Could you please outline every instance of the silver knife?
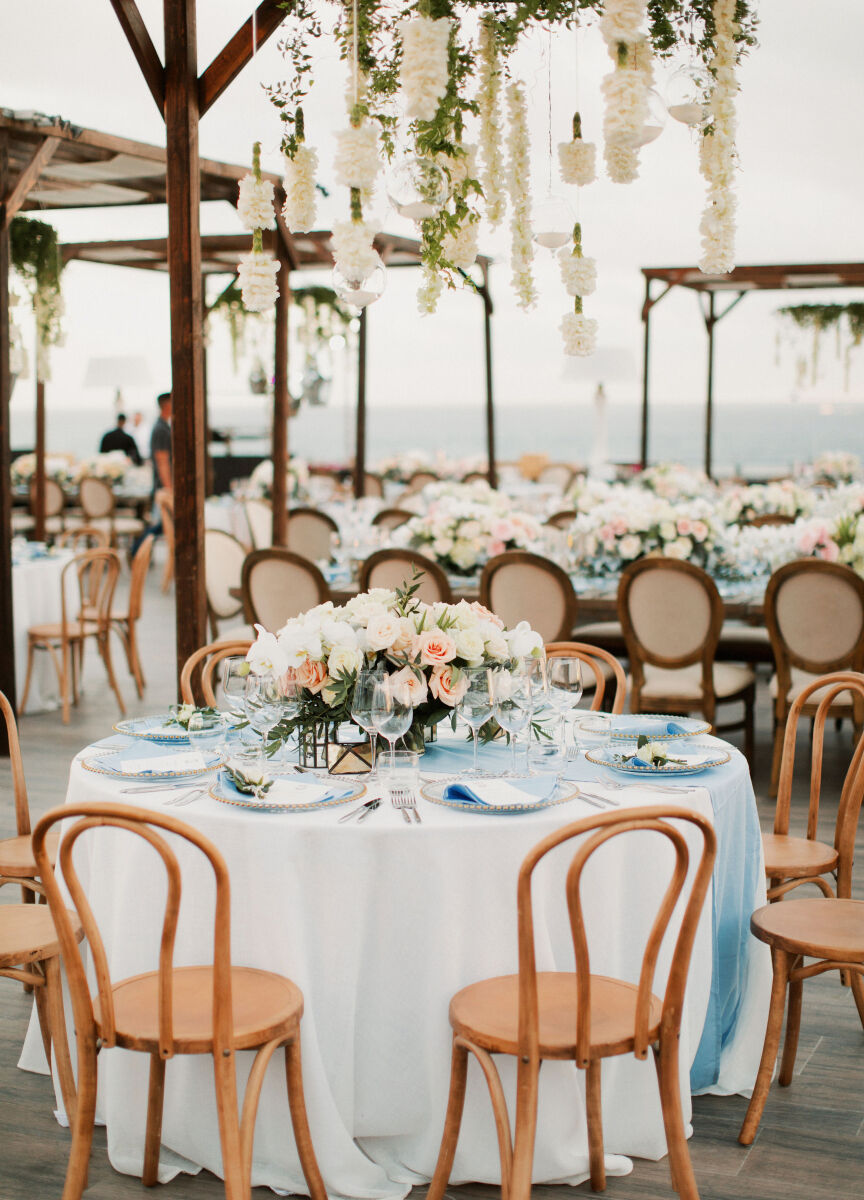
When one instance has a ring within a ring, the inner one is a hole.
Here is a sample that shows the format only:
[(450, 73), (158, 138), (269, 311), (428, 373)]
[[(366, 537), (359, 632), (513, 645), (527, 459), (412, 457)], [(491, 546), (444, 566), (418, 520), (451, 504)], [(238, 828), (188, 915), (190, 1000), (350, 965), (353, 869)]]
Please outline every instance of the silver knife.
[(376, 797), (365, 802), (356, 808), (351, 810), (339, 817), (337, 823), (341, 823), (349, 820), (361, 814), (365, 815), (380, 803)]
[(374, 800), (367, 803), (365, 810), (358, 818), (358, 824), (364, 820), (381, 805), (380, 797)]

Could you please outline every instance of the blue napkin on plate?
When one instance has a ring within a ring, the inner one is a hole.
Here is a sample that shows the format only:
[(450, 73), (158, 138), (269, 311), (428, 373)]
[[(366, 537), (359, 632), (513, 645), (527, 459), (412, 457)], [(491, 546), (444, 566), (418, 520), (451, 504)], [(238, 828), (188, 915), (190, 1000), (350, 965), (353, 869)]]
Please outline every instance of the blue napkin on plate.
[[(444, 788), (443, 799), (486, 807), (501, 804), (505, 806), (521, 803), (528, 804), (549, 799), (557, 786), (557, 776), (551, 775), (527, 778), (495, 779), (477, 782), (472, 786), (464, 782), (450, 783)], [(512, 795), (507, 797), (506, 788)], [(486, 793), (487, 799), (483, 798), (482, 792)]]
[(650, 718), (637, 715), (619, 715), (614, 720), (610, 728), (611, 736), (643, 734), (652, 738), (666, 736), (687, 734), (691, 731), (679, 722), (673, 719)]

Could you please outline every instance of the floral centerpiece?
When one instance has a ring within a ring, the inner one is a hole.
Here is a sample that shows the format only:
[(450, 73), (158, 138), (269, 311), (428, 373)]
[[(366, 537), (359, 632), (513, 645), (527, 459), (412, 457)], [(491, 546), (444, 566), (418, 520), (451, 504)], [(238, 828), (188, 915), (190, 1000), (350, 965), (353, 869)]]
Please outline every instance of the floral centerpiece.
[(811, 469), (815, 481), (834, 485), (842, 483), (851, 483), (862, 478), (862, 466), (860, 458), (851, 452), (839, 451), (823, 452), (814, 459)]
[(123, 451), (118, 450), (97, 454), (81, 460), (76, 466), (73, 477), (76, 484), (86, 477), (103, 479), (115, 483), (122, 482), (131, 465), (131, 461)]
[(637, 476), (635, 481), (638, 485), (651, 491), (655, 494), (671, 501), (712, 496), (716, 491), (716, 487), (703, 471), (673, 462), (667, 462), (648, 467)]
[(767, 483), (734, 488), (724, 493), (720, 503), (720, 515), (726, 524), (743, 524), (759, 516), (773, 514), (797, 518), (811, 514), (813, 507), (813, 499), (810, 493), (790, 479)]
[[(842, 555), (839, 530), (843, 523), (842, 517), (839, 521), (827, 519), (800, 519), (792, 524), (782, 525), (727, 527), (717, 548), (718, 563), (723, 573), (748, 579), (761, 572), (772, 572), (785, 563), (807, 557), (818, 557), (830, 562), (857, 560), (857, 552), (847, 549), (850, 559), (843, 560)], [(855, 543), (856, 532), (850, 524), (843, 540), (844, 545), (851, 546)]]
[(417, 579), (400, 590), (374, 589), (356, 596), (338, 608), (328, 601), (291, 620), (276, 634), (256, 626), (258, 635), (247, 656), (251, 673), (290, 677), (302, 687), (298, 714), (282, 720), (271, 733), (269, 748), (274, 750), (295, 732), (312, 733), (323, 725), (333, 728), (351, 720), (352, 698), (359, 670), (380, 670), (405, 689), (413, 709), (413, 722), (404, 740), (414, 748), (422, 748), (426, 730), (452, 714), (467, 689), (466, 669), (480, 667), (511, 669), (517, 660), (542, 654), (542, 638), (525, 621), (508, 631), (497, 616), (478, 603), (426, 604), (417, 597)]
[(591, 511), (577, 517), (569, 530), (576, 555), (582, 560), (582, 568), (593, 574), (617, 572), (630, 562), (650, 554), (668, 556), (706, 567), (721, 533), (711, 503), (698, 500), (673, 506), (670, 502), (644, 492), (597, 505)]
[[(286, 464), (287, 484), (286, 488), (288, 497), (293, 499), (304, 498), (309, 478), (309, 469), (305, 460), (293, 455)], [(265, 459), (253, 469), (249, 481), (249, 490), (269, 500), (272, 496), (272, 490), (274, 473), (272, 459)]]
[[(36, 466), (36, 454), (25, 454), (18, 457), (11, 463), (10, 474), (13, 486), (20, 486), (28, 484), (35, 474)], [(45, 475), (61, 484), (69, 483), (71, 476), (70, 462), (66, 457), (61, 456), (48, 455), (45, 459)]]

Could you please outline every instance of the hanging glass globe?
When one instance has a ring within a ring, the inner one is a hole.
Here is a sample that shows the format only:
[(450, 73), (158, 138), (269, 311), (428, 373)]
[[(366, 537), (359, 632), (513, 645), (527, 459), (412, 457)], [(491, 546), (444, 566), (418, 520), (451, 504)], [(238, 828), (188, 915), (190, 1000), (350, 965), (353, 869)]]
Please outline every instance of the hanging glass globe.
[(446, 202), (449, 194), (448, 180), (442, 168), (431, 159), (412, 157), (397, 165), (388, 175), (386, 186), (388, 198), (399, 215), (417, 221), (433, 217), (438, 213)]
[(550, 193), (545, 198), (537, 203), (532, 214), (532, 236), (535, 243), (543, 247), (554, 251), (569, 243), (572, 237), (575, 218), (571, 207), (563, 197)]
[(639, 136), (632, 143), (632, 147), (637, 148), (649, 144), (658, 138), (662, 132), (666, 122), (667, 110), (662, 98), (656, 90), (652, 89), (647, 93), (648, 107), (648, 115)]
[(710, 118), (708, 100), (713, 90), (714, 82), (712, 75), (704, 66), (694, 64), (680, 67), (671, 77), (666, 90), (666, 104), (669, 115), (677, 121), (690, 127), (699, 128), (707, 124)]
[(383, 262), (376, 251), (376, 264), (372, 271), (362, 279), (348, 279), (337, 266), (333, 267), (332, 278), (333, 287), (340, 300), (359, 309), (365, 308), (380, 298), (386, 288), (386, 270)]

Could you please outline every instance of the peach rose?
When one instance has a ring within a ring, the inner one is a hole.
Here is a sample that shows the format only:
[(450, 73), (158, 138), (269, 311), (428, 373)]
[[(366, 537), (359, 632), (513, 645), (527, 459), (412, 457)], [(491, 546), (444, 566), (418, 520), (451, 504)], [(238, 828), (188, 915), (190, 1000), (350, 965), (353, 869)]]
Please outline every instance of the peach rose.
[(407, 666), (389, 677), (390, 686), (392, 690), (403, 689), (410, 701), (412, 707), (415, 708), (427, 700), (428, 689), (426, 679), (421, 673), (416, 672)]
[(839, 555), (839, 546), (832, 540), (830, 540), (818, 549), (817, 554), (821, 559), (830, 562), (837, 562)]
[(448, 663), (447, 665), (435, 667), (429, 680), (429, 691), (432, 697), (453, 708), (460, 703), (467, 689), (468, 679), (466, 675)]
[(313, 694), (317, 694), (329, 681), (325, 662), (314, 661), (307, 658), (296, 670), (296, 678), (299, 684)]
[(684, 536), (690, 535), (692, 531), (692, 521), (688, 518), (680, 518), (677, 522), (677, 531), (679, 535)]
[(490, 557), (493, 557), (504, 553), (506, 549), (506, 545), (503, 541), (497, 540), (492, 540), (488, 546), (488, 553)]
[(420, 660), (423, 665), (442, 666), (456, 657), (456, 648), (453, 638), (447, 633), (439, 628), (435, 627), (421, 633), (419, 637)]
[(502, 619), (491, 611), (478, 601), (475, 601), (470, 604), (471, 609), (480, 619), (488, 621), (495, 625), (500, 629), (504, 629), (504, 623)]

